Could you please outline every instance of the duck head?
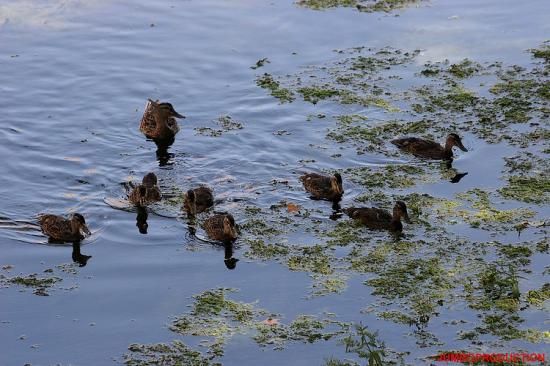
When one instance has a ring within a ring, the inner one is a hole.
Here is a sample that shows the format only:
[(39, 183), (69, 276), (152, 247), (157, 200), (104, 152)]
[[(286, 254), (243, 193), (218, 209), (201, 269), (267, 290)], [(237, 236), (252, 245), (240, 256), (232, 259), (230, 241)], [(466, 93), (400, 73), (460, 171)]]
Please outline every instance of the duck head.
[(235, 226), (235, 222), (233, 216), (230, 214), (226, 214), (223, 221), (223, 230), (224, 234), (227, 238), (231, 240), (235, 240), (237, 238), (238, 234)]
[(462, 151), (466, 152), (468, 151), (464, 146), (462, 142), (460, 137), (456, 134), (452, 133), (447, 136), (445, 147), (450, 150), (454, 146), (458, 147)]
[(175, 110), (171, 103), (164, 102), (162, 103), (158, 103), (158, 101), (154, 101), (150, 99), (149, 99), (152, 109), (153, 112), (158, 115), (163, 117), (164, 119), (172, 117), (179, 118), (184, 118), (186, 117), (180, 114), (176, 111)]
[(343, 194), (343, 182), (340, 173), (335, 173), (333, 178), (331, 181), (331, 186), (332, 190), (336, 192), (341, 195)]
[(91, 233), (87, 226), (84, 217), (80, 214), (75, 212), (72, 216), (70, 221), (71, 225), (72, 232), (76, 234), (76, 233), (80, 234), (80, 230), (81, 231), (88, 235), (91, 235)]
[(157, 185), (158, 181), (156, 176), (154, 173), (150, 172), (151, 173), (146, 174), (142, 180), (142, 185), (143, 185), (148, 188), (151, 188)]
[(402, 201), (396, 201), (396, 202), (393, 209), (393, 218), (396, 219), (400, 219), (402, 218), (405, 222), (410, 223), (411, 223), (411, 221), (408, 215), (406, 204)]

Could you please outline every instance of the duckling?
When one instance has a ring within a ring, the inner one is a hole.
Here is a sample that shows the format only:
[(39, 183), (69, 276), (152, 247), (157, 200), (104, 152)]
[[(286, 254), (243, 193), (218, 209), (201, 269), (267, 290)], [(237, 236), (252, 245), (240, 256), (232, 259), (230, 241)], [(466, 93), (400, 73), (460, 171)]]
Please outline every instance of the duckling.
[(179, 127), (175, 118), (186, 118), (177, 112), (176, 112), (171, 103), (159, 103), (159, 101), (154, 101), (148, 98), (148, 102), (140, 124), (140, 131), (148, 138), (156, 140), (167, 141), (165, 140), (173, 141), (174, 137), (179, 131)]
[(403, 218), (408, 224), (410, 221), (405, 203), (401, 201), (396, 201), (392, 214), (385, 210), (377, 208), (347, 208), (343, 210), (347, 215), (353, 219), (361, 221), (366, 226), (371, 229), (378, 229), (394, 231), (402, 231), (403, 226), (400, 219)]
[(150, 204), (160, 201), (162, 197), (160, 190), (157, 185), (158, 180), (155, 174), (151, 172), (144, 176), (142, 183), (133, 188), (127, 199), (133, 204), (139, 207), (144, 207)]
[(316, 173), (308, 173), (303, 175), (299, 178), (302, 182), (305, 189), (312, 195), (311, 198), (316, 199), (321, 199), (336, 202), (340, 201), (344, 192), (341, 175), (339, 173), (335, 173), (333, 177), (321, 175)]
[(226, 243), (234, 241), (238, 235), (234, 219), (232, 215), (228, 213), (222, 213), (220, 214), (216, 214), (210, 217), (203, 223), (203, 227), (209, 237), (214, 240), (219, 241)]
[(184, 197), (184, 210), (187, 211), (188, 215), (193, 216), (204, 211), (213, 206), (214, 203), (212, 191), (209, 187), (202, 186), (201, 187), (193, 189), (188, 190)]
[(68, 242), (80, 241), (85, 237), (81, 233), (81, 231), (87, 235), (91, 235), (91, 233), (86, 225), (84, 217), (80, 213), (75, 213), (71, 215), (70, 219), (66, 219), (61, 216), (47, 214), (39, 216), (38, 221), (43, 233), (54, 240)]
[(411, 153), (416, 156), (430, 159), (443, 160), (453, 160), (453, 153), (452, 149), (454, 145), (465, 152), (469, 151), (463, 145), (460, 137), (456, 133), (452, 133), (447, 136), (446, 142), (444, 147), (434, 141), (412, 137), (407, 137), (393, 140), (390, 142), (402, 150)]

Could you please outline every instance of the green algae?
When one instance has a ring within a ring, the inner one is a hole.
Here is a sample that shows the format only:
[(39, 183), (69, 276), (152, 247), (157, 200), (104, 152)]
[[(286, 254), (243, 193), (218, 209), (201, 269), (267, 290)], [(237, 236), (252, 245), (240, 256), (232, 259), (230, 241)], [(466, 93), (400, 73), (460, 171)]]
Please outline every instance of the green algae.
[(265, 66), (265, 64), (270, 63), (270, 61), (266, 58), (261, 58), (263, 59), (259, 59), (254, 65), (249, 68), (254, 69), (256, 69)]
[(323, 246), (316, 245), (311, 247), (304, 247), (300, 249), (300, 253), (289, 257), (287, 263), (288, 268), (292, 271), (310, 272), (316, 274), (328, 275), (332, 274), (334, 270), (331, 265), (332, 256), (326, 253)]
[(353, 7), (362, 12), (389, 12), (407, 7), (421, 2), (421, 0), (299, 0), (295, 3), (300, 6), (309, 8), (315, 10), (321, 10), (339, 7)]
[(176, 366), (180, 365), (199, 366), (221, 366), (221, 363), (212, 362), (210, 357), (205, 356), (200, 352), (194, 350), (180, 341), (175, 340), (169, 344), (164, 343), (143, 345), (145, 344), (131, 344), (127, 349), (132, 353), (124, 355), (124, 364), (131, 366), (140, 366), (169, 365)]
[(46, 289), (52, 288), (56, 284), (63, 280), (59, 277), (54, 276), (50, 277), (40, 277), (36, 274), (28, 274), (30, 275), (22, 276), (6, 277), (0, 274), (0, 284), (11, 285), (16, 285), (34, 289), (33, 294), (40, 296), (50, 296)]
[(421, 181), (427, 181), (429, 178), (425, 176), (425, 172), (422, 167), (409, 165), (388, 165), (376, 171), (369, 167), (349, 168), (344, 171), (350, 180), (367, 188), (388, 188), (392, 189), (409, 188), (414, 186)]
[(228, 131), (244, 129), (244, 125), (240, 122), (233, 120), (231, 116), (222, 116), (217, 119), (216, 124), (222, 129), (207, 127), (198, 127), (194, 129), (198, 134), (213, 137), (219, 137)]
[(252, 240), (248, 239), (249, 249), (245, 252), (244, 256), (251, 259), (264, 260), (271, 260), (282, 257), (286, 257), (290, 252), (289, 248), (282, 244), (277, 243), (273, 244), (268, 243), (266, 244), (263, 240), (259, 239)]
[(515, 176), (510, 176), (508, 179), (508, 185), (498, 190), (500, 195), (505, 198), (529, 203), (542, 204), (546, 204), (550, 203), (550, 178), (540, 175), (535, 177)]
[(293, 93), (289, 89), (281, 87), (279, 82), (273, 79), (271, 75), (266, 72), (263, 76), (259, 77), (256, 81), (257, 85), (261, 87), (270, 91), (272, 96), (280, 100), (281, 103), (292, 102), (294, 99)]
[(318, 341), (326, 341), (346, 333), (349, 328), (349, 324), (335, 321), (331, 319), (322, 319), (308, 315), (300, 315), (288, 325), (277, 323), (279, 324), (270, 325), (262, 323), (258, 323), (256, 327), (257, 332), (252, 338), (261, 347), (271, 346), (275, 349), (283, 349), (289, 342), (310, 343), (314, 343)]
[(316, 10), (320, 10), (329, 8), (340, 7), (353, 7), (357, 6), (357, 0), (300, 0), (296, 2), (298, 5)]
[(533, 57), (536, 58), (542, 59), (548, 64), (550, 64), (550, 45), (549, 41), (546, 41), (540, 48), (536, 49), (531, 49), (530, 52), (531, 52)]
[(550, 299), (550, 283), (545, 283), (541, 288), (540, 290), (529, 290), (527, 293), (526, 300), (531, 304), (538, 306), (543, 306), (543, 305), (546, 301)]
[(340, 93), (338, 90), (330, 88), (329, 86), (311, 86), (307, 87), (303, 87), (296, 90), (302, 95), (304, 100), (313, 104), (316, 104), (318, 101), (326, 99), (339, 95)]
[(381, 296), (390, 299), (407, 297), (417, 292), (417, 288), (422, 287), (424, 292), (433, 291), (437, 292), (440, 297), (448, 290), (452, 288), (447, 271), (442, 267), (439, 258), (422, 259), (420, 258), (411, 258), (384, 269), (380, 272), (378, 277), (366, 280), (365, 283), (373, 288), (372, 294)]
[(324, 276), (314, 275), (314, 281), (312, 285), (311, 297), (325, 296), (331, 294), (339, 294), (346, 290), (348, 286), (348, 276), (340, 272), (336, 272), (328, 276)]

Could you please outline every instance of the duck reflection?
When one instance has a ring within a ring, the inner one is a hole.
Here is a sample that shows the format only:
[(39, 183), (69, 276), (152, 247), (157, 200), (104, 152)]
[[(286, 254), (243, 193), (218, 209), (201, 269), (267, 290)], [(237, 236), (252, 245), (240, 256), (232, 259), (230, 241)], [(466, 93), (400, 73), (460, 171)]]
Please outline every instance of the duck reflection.
[(224, 258), (224, 263), (227, 268), (227, 269), (232, 270), (236, 268), (236, 265), (239, 260), (240, 259), (234, 258), (234, 246), (233, 242), (227, 242), (223, 244), (225, 249)]
[(467, 173), (469, 172), (458, 172), (456, 168), (453, 168), (452, 164), (452, 160), (451, 160), (444, 162), (444, 166), (441, 167), (441, 174), (443, 178), (444, 179), (448, 179), (452, 184), (460, 182), (462, 178), (469, 174)]
[(169, 148), (175, 140), (154, 140), (155, 144), (157, 145), (156, 156), (158, 162), (160, 167), (172, 165), (173, 164), (172, 159), (174, 156), (174, 154), (168, 151)]
[(148, 226), (147, 220), (148, 216), (147, 209), (144, 207), (137, 207), (136, 224), (140, 233), (143, 234), (147, 234)]
[(76, 241), (78, 242), (73, 242), (72, 247), (72, 258), (73, 262), (78, 263), (80, 267), (84, 267), (92, 256), (87, 255), (83, 255), (81, 252), (81, 247), (80, 242)]

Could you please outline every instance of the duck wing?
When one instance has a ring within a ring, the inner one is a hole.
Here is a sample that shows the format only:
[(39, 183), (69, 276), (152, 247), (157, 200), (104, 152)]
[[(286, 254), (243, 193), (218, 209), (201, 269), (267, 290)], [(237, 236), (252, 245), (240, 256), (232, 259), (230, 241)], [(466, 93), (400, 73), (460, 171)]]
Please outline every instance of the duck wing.
[(430, 140), (422, 139), (414, 137), (405, 137), (407, 138), (395, 139), (390, 142), (395, 145), (401, 149), (408, 150), (425, 150), (436, 149), (441, 148), (441, 145), (436, 142)]
[(217, 241), (224, 241), (223, 225), (224, 215), (215, 215), (205, 220), (202, 226), (210, 238)]
[(140, 124), (140, 131), (148, 137), (153, 135), (156, 130), (156, 121), (152, 112), (152, 105), (150, 101), (148, 101), (143, 115)]
[(70, 221), (60, 216), (52, 215), (41, 215), (38, 220), (44, 234), (49, 236), (54, 239), (65, 239), (72, 235), (72, 231)]
[(318, 174), (314, 173), (310, 173), (302, 176), (300, 178), (306, 191), (307, 191), (316, 196), (321, 197), (327, 196), (332, 194), (331, 178)]

